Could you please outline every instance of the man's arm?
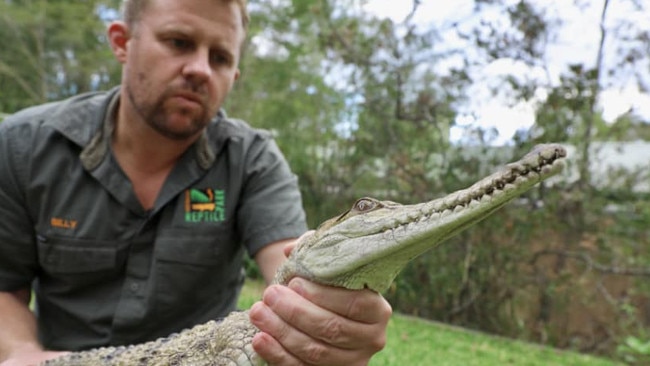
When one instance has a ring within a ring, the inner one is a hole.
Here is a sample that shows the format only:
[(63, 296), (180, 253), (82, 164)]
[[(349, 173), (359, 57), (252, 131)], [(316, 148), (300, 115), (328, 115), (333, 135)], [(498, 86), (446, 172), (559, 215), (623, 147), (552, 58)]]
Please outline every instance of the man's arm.
[(0, 292), (0, 324), (3, 324), (0, 328), (0, 366), (27, 365), (35, 365), (45, 360), (57, 357), (63, 352), (52, 352), (44, 351), (37, 339), (37, 332), (36, 319), (34, 315), (30, 310), (28, 306), (31, 293), (30, 289), (24, 289), (14, 292)]
[(295, 237), (291, 239), (281, 240), (270, 244), (259, 250), (255, 257), (255, 260), (262, 274), (267, 286), (271, 284), (277, 270), (286, 259), (288, 254), (297, 240)]
[[(286, 286), (271, 285), (265, 290), (262, 301), (257, 303), (251, 308), (250, 315), (251, 320), (262, 332), (253, 339), (253, 346), (256, 352), (270, 364), (295, 365), (367, 365), (371, 357), (385, 346), (386, 328), (392, 312), (391, 307), (381, 295), (369, 290), (358, 291), (319, 285), (296, 277)], [(279, 265), (286, 259), (285, 254), (290, 251), (292, 240), (286, 240), (271, 244), (260, 250), (255, 258), (268, 285)]]

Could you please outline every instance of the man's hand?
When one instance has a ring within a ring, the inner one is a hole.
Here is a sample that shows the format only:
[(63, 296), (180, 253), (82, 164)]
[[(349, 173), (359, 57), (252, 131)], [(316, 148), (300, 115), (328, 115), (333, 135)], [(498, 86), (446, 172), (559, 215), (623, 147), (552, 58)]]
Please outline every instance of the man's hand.
[(277, 285), (270, 286), (265, 290), (262, 301), (255, 304), (250, 311), (251, 322), (262, 331), (253, 338), (253, 346), (256, 352), (271, 365), (367, 365), (371, 357), (385, 346), (386, 338), (386, 328), (392, 312), (390, 305), (381, 295), (369, 290), (350, 290), (319, 285), (300, 278), (294, 278), (289, 283), (288, 287)]
[(47, 360), (57, 358), (69, 352), (44, 351), (36, 347), (25, 347), (25, 348), (17, 350), (13, 353), (4, 361), (0, 362), (0, 366), (35, 366)]
[(0, 337), (0, 366), (16, 366), (37, 365), (46, 360), (58, 357), (66, 352), (58, 352), (44, 351), (38, 342), (37, 337), (37, 332), (36, 319), (34, 315), (30, 310), (28, 306), (31, 295), (31, 288), (25, 288), (10, 292), (0, 292)]

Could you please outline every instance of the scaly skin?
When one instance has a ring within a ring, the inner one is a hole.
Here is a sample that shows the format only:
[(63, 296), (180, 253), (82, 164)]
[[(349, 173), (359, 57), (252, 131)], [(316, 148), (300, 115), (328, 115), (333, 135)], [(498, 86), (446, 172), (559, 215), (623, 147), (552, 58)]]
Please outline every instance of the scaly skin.
[[(557, 173), (563, 168), (566, 151), (559, 144), (539, 145), (520, 160), (507, 165), (497, 172), (479, 181), (470, 187), (433, 201), (411, 205), (405, 205), (368, 198), (361, 198), (346, 213), (325, 222), (311, 235), (303, 236), (276, 274), (275, 283), (286, 284), (292, 278), (298, 276), (323, 284), (354, 289), (368, 288), (380, 292), (384, 291), (409, 261), (486, 217), (539, 182)], [(127, 347), (110, 347), (72, 353), (46, 362), (46, 366), (109, 365), (173, 365), (182, 366), (232, 365), (245, 366), (266, 364), (252, 351), (251, 340), (257, 330), (249, 321), (247, 312), (234, 312), (220, 322), (212, 321), (155, 341)]]

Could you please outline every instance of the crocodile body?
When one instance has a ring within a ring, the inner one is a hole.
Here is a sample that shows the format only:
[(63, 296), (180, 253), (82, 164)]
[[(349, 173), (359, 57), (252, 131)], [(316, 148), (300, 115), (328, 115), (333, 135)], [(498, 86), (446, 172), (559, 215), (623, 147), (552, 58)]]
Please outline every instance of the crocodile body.
[[(409, 261), (484, 218), (539, 182), (559, 172), (564, 164), (566, 152), (560, 145), (549, 144), (538, 146), (520, 160), (507, 165), (497, 172), (479, 181), (470, 187), (432, 201), (411, 205), (405, 205), (368, 198), (360, 198), (347, 212), (323, 223), (313, 234), (303, 236), (276, 275), (275, 283), (286, 284), (292, 277), (302, 277), (322, 284), (355, 289), (367, 288), (380, 292), (384, 291)], [(176, 365), (200, 366), (215, 365), (262, 365), (266, 364), (252, 350), (251, 341), (257, 330), (249, 321), (247, 312), (234, 312), (220, 322), (211, 321), (158, 340), (131, 346), (101, 348), (80, 352), (74, 352), (44, 363), (48, 366), (103, 365), (145, 365), (149, 366)]]

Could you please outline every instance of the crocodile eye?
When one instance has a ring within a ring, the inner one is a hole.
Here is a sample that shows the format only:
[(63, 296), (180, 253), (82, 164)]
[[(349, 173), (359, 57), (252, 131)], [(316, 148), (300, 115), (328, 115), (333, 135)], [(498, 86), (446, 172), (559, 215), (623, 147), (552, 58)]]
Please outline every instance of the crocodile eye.
[(377, 202), (366, 198), (362, 198), (357, 201), (354, 206), (355, 209), (360, 212), (363, 212), (371, 210), (377, 207)]

